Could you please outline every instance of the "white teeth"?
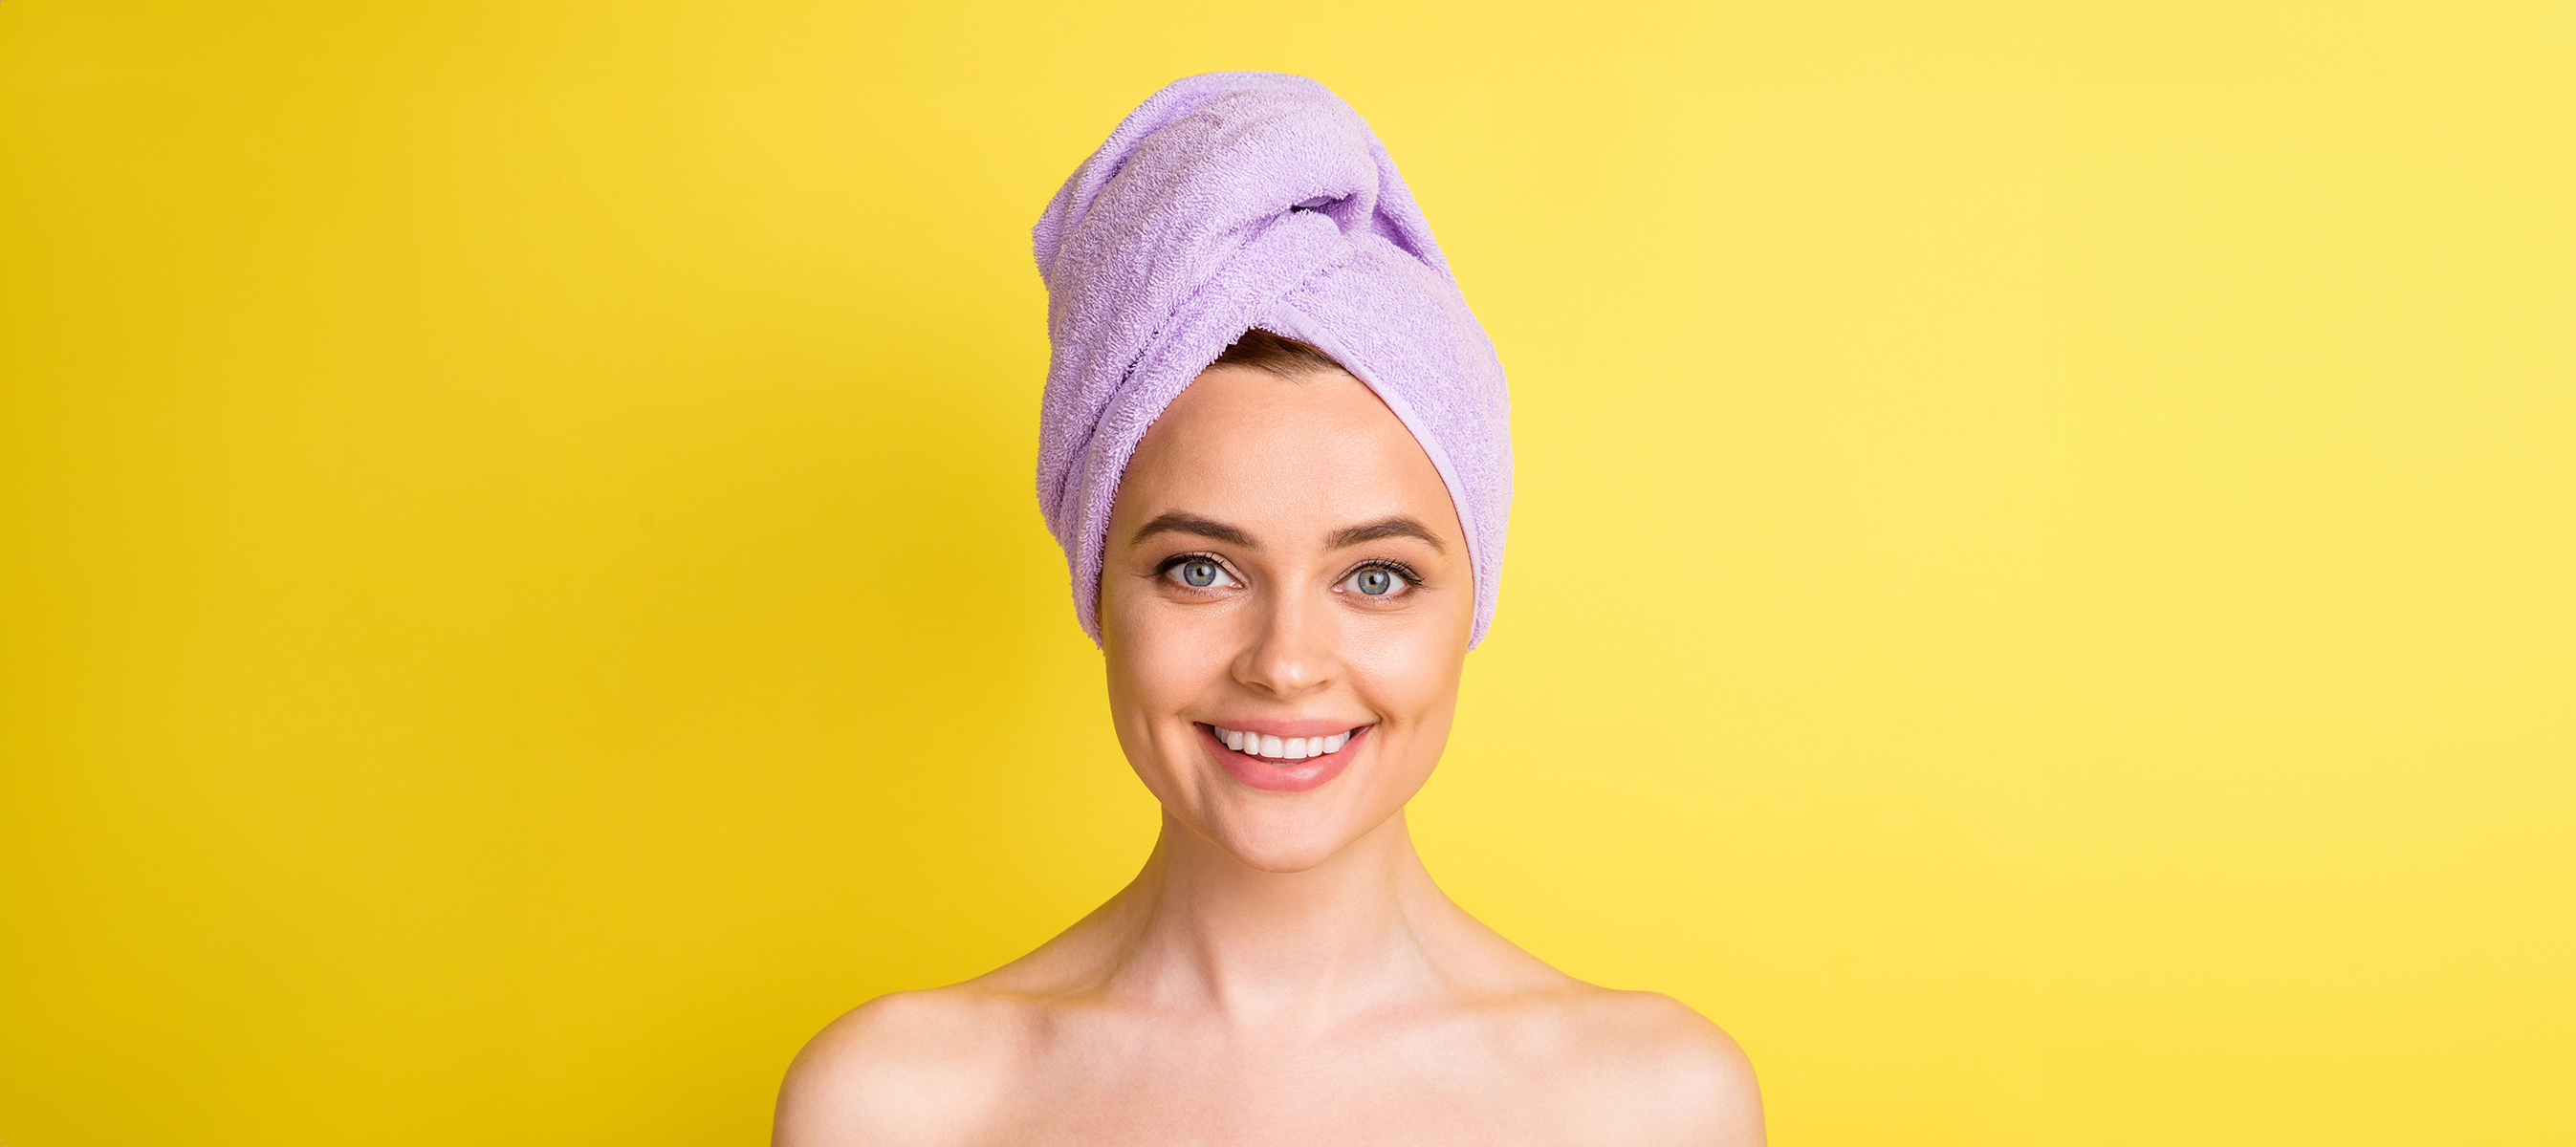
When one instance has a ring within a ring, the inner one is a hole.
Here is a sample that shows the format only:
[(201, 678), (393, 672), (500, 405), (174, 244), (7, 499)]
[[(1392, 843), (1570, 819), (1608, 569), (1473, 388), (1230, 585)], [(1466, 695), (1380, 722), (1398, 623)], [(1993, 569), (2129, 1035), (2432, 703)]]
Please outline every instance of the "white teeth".
[(1290, 761), (1314, 758), (1337, 752), (1346, 746), (1357, 730), (1351, 730), (1324, 736), (1283, 738), (1227, 729), (1210, 724), (1210, 729), (1228, 749), (1274, 760)]

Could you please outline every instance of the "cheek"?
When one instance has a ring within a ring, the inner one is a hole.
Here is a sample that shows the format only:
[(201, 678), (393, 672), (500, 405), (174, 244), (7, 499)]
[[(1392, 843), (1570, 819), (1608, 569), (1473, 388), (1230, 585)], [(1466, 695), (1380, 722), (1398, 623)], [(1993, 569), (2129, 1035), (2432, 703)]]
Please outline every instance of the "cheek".
[(1166, 608), (1149, 594), (1139, 593), (1120, 600), (1105, 600), (1102, 615), (1104, 643), (1117, 718), (1136, 732), (1146, 732), (1156, 722), (1225, 681), (1230, 653), (1223, 640), (1179, 611)]
[(1354, 681), (1375, 709), (1411, 724), (1426, 722), (1445, 728), (1447, 715), (1453, 707), (1462, 672), (1468, 621), (1443, 617), (1439, 624), (1414, 624), (1419, 618), (1352, 634), (1343, 656)]

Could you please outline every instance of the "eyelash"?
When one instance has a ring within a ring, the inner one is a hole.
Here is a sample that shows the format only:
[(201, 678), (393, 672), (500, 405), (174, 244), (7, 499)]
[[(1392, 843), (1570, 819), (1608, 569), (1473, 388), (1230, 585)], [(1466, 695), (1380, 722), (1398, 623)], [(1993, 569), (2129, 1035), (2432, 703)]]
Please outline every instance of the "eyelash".
[[(1419, 587), (1425, 582), (1420, 574), (1409, 566), (1391, 559), (1370, 559), (1353, 566), (1335, 580), (1336, 585), (1367, 569), (1382, 569), (1395, 575), (1410, 587)], [(1205, 561), (1216, 565), (1240, 583), (1246, 580), (1218, 555), (1204, 552), (1185, 552), (1169, 556), (1156, 566), (1155, 576), (1167, 580), (1174, 569), (1194, 561)]]
[(1158, 580), (1189, 592), (1200, 593), (1218, 592), (1215, 587), (1203, 589), (1182, 584), (1172, 577), (1172, 572), (1181, 566), (1195, 562), (1205, 562), (1215, 565), (1239, 585), (1246, 580), (1218, 555), (1205, 552), (1183, 552), (1166, 557), (1156, 568), (1155, 576)]
[(1423, 583), (1422, 577), (1410, 567), (1390, 559), (1373, 559), (1363, 562), (1347, 571), (1335, 584), (1348, 580), (1352, 576), (1366, 569), (1381, 569), (1391, 573), (1412, 587), (1420, 587)]

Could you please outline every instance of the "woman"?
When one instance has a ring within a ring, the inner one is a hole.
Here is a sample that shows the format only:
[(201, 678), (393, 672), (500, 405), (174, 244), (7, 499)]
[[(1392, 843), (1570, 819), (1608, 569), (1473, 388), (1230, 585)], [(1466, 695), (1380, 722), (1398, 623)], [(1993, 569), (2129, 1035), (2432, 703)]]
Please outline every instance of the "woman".
[(1036, 952), (967, 984), (875, 999), (832, 1024), (800, 1054), (781, 1093), (780, 1145), (1159, 1142), (1757, 1144), (1764, 1135), (1750, 1066), (1728, 1036), (1668, 997), (1595, 988), (1555, 971), (1475, 921), (1439, 892), (1412, 846), (1403, 812), (1445, 746), (1464, 659), (1492, 617), (1509, 497), (1508, 409), (1500, 367), (1392, 163), (1358, 116), (1317, 83), (1288, 75), (1194, 76), (1155, 94), (1066, 183), (1035, 232), (1055, 351), (1042, 418), (1040, 496), (1073, 570), (1077, 614), (1105, 652), (1111, 717), (1127, 759), (1164, 808), (1160, 840), (1134, 883)]

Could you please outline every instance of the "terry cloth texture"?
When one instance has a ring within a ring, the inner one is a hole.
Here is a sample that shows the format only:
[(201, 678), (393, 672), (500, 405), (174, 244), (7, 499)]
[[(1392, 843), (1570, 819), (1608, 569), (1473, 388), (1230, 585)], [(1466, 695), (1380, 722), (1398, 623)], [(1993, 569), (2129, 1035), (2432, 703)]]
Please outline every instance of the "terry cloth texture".
[(1360, 116), (1321, 84), (1305, 77), (1273, 73), (1211, 73), (1177, 81), (1148, 98), (1062, 186), (1033, 230), (1037, 263), (1048, 289), (1052, 357), (1041, 413), (1038, 494), (1052, 531), (1067, 555), (1076, 610), (1085, 632), (1099, 642), (1098, 590), (1115, 490), (1138, 443), (1169, 403), (1244, 332), (1257, 327), (1320, 347), (1371, 388), (1412, 432), (1444, 479), (1465, 532), (1476, 586), (1471, 644), (1482, 641), (1495, 610), (1511, 493), (1508, 393), (1501, 366), (1391, 158)]

